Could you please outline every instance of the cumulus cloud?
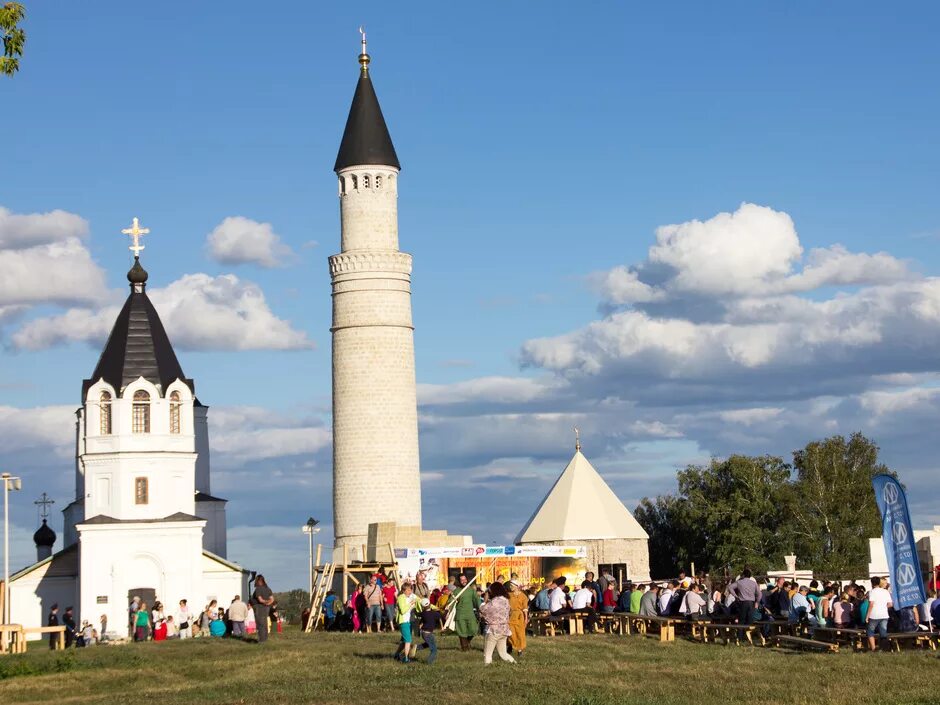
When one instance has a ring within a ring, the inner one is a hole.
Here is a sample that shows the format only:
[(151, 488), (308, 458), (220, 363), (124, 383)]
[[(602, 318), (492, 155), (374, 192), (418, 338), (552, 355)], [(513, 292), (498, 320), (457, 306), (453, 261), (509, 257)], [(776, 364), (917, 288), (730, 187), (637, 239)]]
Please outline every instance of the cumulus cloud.
[(294, 257), (293, 251), (281, 241), (270, 223), (264, 223), (240, 216), (232, 216), (224, 219), (207, 237), (207, 245), (210, 257), (223, 264), (255, 264), (268, 268), (284, 266)]
[(813, 249), (806, 258), (794, 224), (789, 215), (768, 207), (745, 203), (732, 213), (720, 213), (704, 221), (695, 220), (658, 227), (655, 233), (656, 243), (650, 247), (646, 261), (632, 266), (623, 265), (592, 275), (591, 279), (605, 301), (614, 305), (644, 304), (693, 296), (706, 298), (755, 297), (806, 292), (826, 286), (846, 286), (884, 284), (910, 279), (912, 275), (905, 263), (884, 252), (872, 254), (850, 252), (842, 245)]
[(0, 406), (0, 437), (4, 438), (3, 448), (5, 453), (35, 449), (52, 450), (60, 457), (67, 457), (74, 454), (74, 415), (75, 405), (56, 405), (30, 408), (20, 408), (8, 406)]
[(224, 407), (211, 409), (210, 434), (210, 448), (213, 453), (232, 456), (225, 462), (242, 464), (250, 461), (299, 455), (312, 455), (330, 447), (332, 440), (332, 431), (319, 420), (287, 415), (259, 407)]
[(79, 216), (62, 210), (55, 210), (45, 213), (15, 214), (0, 205), (0, 249), (20, 249), (49, 244), (66, 240), (84, 238), (88, 235), (89, 229), (87, 221)]
[[(174, 345), (183, 350), (292, 350), (309, 348), (313, 345), (304, 332), (293, 328), (290, 322), (277, 317), (270, 309), (259, 286), (230, 274), (217, 276), (200, 273), (183, 276), (162, 289), (154, 289), (148, 292)], [(14, 347), (25, 350), (36, 350), (71, 342), (85, 342), (97, 347), (105, 341), (120, 307), (116, 304), (96, 311), (73, 309), (62, 314), (30, 321), (15, 332), (12, 338)]]
[(107, 295), (104, 272), (92, 259), (90, 253), (78, 239), (70, 238), (62, 241), (20, 249), (0, 249), (0, 306), (48, 303), (88, 305), (101, 302)]

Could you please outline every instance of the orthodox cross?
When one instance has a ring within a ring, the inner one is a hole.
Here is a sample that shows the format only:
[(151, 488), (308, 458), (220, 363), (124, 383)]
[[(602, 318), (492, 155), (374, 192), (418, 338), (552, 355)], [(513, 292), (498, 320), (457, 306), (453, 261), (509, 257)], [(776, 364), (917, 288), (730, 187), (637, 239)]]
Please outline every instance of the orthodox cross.
[(143, 228), (139, 227), (139, 221), (137, 217), (134, 217), (132, 223), (132, 228), (127, 228), (122, 230), (122, 233), (130, 236), (133, 240), (133, 244), (129, 248), (134, 254), (135, 258), (139, 258), (139, 252), (146, 248), (140, 244), (140, 236), (142, 235), (149, 234), (149, 228)]
[(44, 492), (39, 500), (34, 501), (34, 504), (41, 506), (40, 510), (41, 518), (43, 519), (47, 519), (49, 511), (47, 507), (55, 503), (55, 501), (48, 498), (47, 494)]

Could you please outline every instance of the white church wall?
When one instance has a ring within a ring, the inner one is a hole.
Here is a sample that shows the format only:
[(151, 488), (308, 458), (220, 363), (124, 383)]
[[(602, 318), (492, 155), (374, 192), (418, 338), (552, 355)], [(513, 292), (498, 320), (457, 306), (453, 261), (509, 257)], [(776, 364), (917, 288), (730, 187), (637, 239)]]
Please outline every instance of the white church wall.
[(195, 473), (195, 485), (196, 491), (211, 494), (209, 433), (208, 428), (208, 414), (209, 408), (205, 406), (193, 406), (194, 437), (195, 451), (197, 455)]
[(223, 558), (227, 557), (227, 538), (225, 501), (206, 501), (195, 503), (195, 514), (206, 521), (206, 526), (203, 538), (203, 548)]
[[(26, 627), (34, 627), (45, 626), (48, 614), (53, 604), (58, 604), (60, 620), (66, 608), (78, 605), (78, 592), (76, 578), (67, 576), (53, 577), (45, 577), (45, 567), (41, 567), (32, 574), (11, 583), (10, 594), (10, 615), (11, 623), (20, 624)], [(29, 640), (39, 640), (41, 635), (30, 635)]]
[(202, 539), (203, 521), (178, 522), (86, 524), (79, 527), (81, 551), (80, 619), (98, 620), (101, 614), (108, 614), (109, 625), (125, 624), (129, 592), (138, 588), (152, 588), (169, 614), (176, 614), (179, 599), (185, 598), (193, 604), (199, 604), (205, 595), (202, 583)]
[[(178, 512), (195, 514), (194, 483), (195, 453), (152, 452), (143, 453), (111, 455), (88, 455), (84, 458), (86, 491), (85, 504), (85, 518), (103, 515), (119, 519), (153, 519), (166, 517)], [(146, 503), (137, 503), (136, 492), (136, 478), (147, 478), (148, 495)]]

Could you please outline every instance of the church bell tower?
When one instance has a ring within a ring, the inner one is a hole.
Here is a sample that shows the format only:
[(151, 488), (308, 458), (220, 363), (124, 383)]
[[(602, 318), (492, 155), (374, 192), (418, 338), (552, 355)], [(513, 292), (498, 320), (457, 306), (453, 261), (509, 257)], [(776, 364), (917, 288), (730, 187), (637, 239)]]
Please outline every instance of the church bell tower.
[(360, 547), (367, 542), (368, 524), (375, 522), (394, 522), (401, 526), (421, 527), (421, 508), (415, 368), (410, 283), (412, 256), (399, 251), (397, 208), (399, 162), (369, 75), (370, 60), (363, 32), (359, 78), (334, 169), (337, 175), (341, 218), (341, 253), (328, 258), (332, 285), (333, 491), (335, 546), (349, 545), (350, 556), (360, 557)]

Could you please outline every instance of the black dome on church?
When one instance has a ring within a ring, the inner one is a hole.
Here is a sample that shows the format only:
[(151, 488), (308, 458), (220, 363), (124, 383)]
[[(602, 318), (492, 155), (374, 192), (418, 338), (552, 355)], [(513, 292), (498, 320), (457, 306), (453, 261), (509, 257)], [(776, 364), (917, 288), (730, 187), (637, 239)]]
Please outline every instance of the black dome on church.
[(33, 537), (35, 545), (38, 547), (44, 546), (49, 547), (53, 546), (57, 538), (56, 534), (47, 524), (47, 520), (43, 518), (41, 527), (35, 532)]
[(334, 171), (357, 165), (381, 165), (401, 168), (373, 86), (368, 71), (369, 56), (363, 53), (359, 60), (363, 65), (350, 110), (336, 161), (334, 167)]
[(146, 294), (147, 273), (135, 257), (135, 264), (128, 273), (128, 279), (131, 283), (131, 292), (116, 320), (104, 349), (90, 378), (84, 381), (82, 393), (84, 397), (89, 387), (102, 378), (120, 394), (126, 386), (141, 377), (158, 387), (162, 394), (177, 379), (181, 379), (194, 392), (194, 381), (186, 378), (156, 310)]

